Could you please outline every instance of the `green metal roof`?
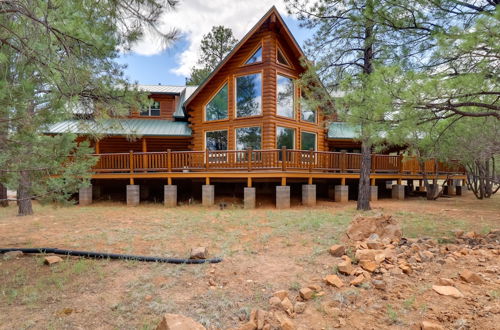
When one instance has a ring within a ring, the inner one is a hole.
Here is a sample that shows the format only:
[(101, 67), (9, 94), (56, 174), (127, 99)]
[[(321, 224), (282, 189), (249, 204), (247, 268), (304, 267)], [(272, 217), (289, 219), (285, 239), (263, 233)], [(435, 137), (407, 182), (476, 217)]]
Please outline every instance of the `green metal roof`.
[(149, 119), (107, 119), (98, 121), (86, 120), (71, 120), (63, 121), (52, 125), (43, 133), (52, 134), (68, 133), (83, 134), (128, 135), (153, 136), (191, 136), (191, 130), (186, 122), (176, 122), (167, 120)]
[(344, 122), (333, 122), (329, 125), (328, 132), (328, 139), (355, 139), (359, 137), (359, 126), (354, 126)]

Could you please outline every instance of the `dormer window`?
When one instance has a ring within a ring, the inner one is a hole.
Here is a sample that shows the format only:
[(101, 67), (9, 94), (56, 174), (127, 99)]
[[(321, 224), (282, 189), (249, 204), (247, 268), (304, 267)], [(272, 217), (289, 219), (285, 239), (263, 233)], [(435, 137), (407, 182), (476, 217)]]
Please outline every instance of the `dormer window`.
[(141, 116), (148, 116), (155, 117), (160, 116), (160, 102), (153, 99), (151, 103), (149, 105), (142, 109), (142, 110), (140, 113)]
[(245, 63), (246, 64), (251, 64), (255, 63), (262, 62), (262, 47), (259, 47), (253, 54)]
[(278, 63), (286, 66), (290, 66), (287, 59), (286, 58), (280, 48), (278, 48), (277, 53), (277, 61)]

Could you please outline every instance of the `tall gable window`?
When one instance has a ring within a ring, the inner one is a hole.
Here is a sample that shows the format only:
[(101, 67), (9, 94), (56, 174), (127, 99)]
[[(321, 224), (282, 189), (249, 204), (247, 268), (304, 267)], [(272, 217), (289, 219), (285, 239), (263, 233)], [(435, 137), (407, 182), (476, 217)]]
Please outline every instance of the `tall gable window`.
[(245, 117), (259, 115), (262, 113), (262, 78), (260, 73), (253, 74), (242, 76), (236, 77), (236, 117)]
[(141, 116), (160, 116), (160, 102), (153, 99), (152, 99), (148, 106), (145, 107), (141, 110), (140, 115)]
[(301, 120), (306, 121), (314, 123), (316, 122), (316, 112), (314, 108), (310, 106), (308, 102), (303, 93), (302, 92), (301, 103)]
[(255, 63), (262, 62), (262, 47), (259, 47), (245, 63), (246, 64), (251, 64)]
[(227, 82), (212, 98), (208, 103), (205, 108), (205, 120), (208, 121), (219, 120), (228, 118), (228, 87)]
[(284, 116), (284, 117), (293, 118), (295, 117), (294, 110), (294, 83), (292, 79), (281, 75), (277, 75), (277, 115)]
[(261, 127), (257, 126), (253, 127), (244, 127), (236, 129), (236, 146), (237, 150), (244, 150), (250, 148), (257, 150), (261, 150)]
[(277, 61), (278, 63), (286, 66), (290, 66), (286, 58), (280, 48), (278, 48), (277, 53)]

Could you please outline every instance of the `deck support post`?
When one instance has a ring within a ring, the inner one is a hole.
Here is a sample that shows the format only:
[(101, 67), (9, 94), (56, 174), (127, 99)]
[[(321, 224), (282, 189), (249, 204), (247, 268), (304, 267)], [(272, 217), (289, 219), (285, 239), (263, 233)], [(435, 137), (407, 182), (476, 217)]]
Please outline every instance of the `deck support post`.
[(456, 195), (456, 188), (455, 183), (453, 179), (449, 180), (448, 179), (447, 186), (447, 193), (449, 196), (453, 196)]
[(349, 186), (345, 185), (336, 185), (335, 187), (335, 191), (334, 195), (335, 199), (335, 202), (347, 202), (348, 200), (348, 196)]
[(207, 185), (202, 185), (202, 205), (205, 206), (213, 206), (214, 204), (214, 193), (215, 193), (214, 189), (214, 185), (206, 184)]
[(177, 185), (174, 185), (170, 184), (168, 185), (164, 185), (164, 206), (167, 207), (175, 207), (177, 204)]
[(276, 208), (279, 209), (283, 209), (290, 208), (290, 186), (276, 186)]
[(377, 201), (378, 199), (378, 186), (374, 185), (371, 185), (370, 188), (370, 196), (369, 200), (372, 201)]
[(247, 209), (254, 209), (256, 206), (256, 188), (252, 187), (245, 187), (244, 190), (244, 208)]
[(405, 198), (405, 186), (401, 184), (397, 184), (392, 186), (392, 199), (400, 200), (404, 200)]
[(79, 191), (79, 205), (83, 206), (90, 205), (92, 202), (92, 185), (89, 186), (80, 188)]
[(135, 206), (139, 205), (140, 199), (140, 186), (131, 184), (126, 186), (126, 198), (127, 206)]
[(305, 206), (316, 206), (316, 185), (312, 184), (308, 184), (306, 185), (302, 185), (302, 204)]

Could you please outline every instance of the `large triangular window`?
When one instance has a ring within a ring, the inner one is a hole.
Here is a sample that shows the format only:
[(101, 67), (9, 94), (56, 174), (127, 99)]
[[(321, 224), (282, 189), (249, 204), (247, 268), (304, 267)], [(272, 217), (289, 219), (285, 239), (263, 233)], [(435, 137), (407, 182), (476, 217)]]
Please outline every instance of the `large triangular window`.
[(208, 103), (205, 108), (205, 121), (220, 120), (227, 119), (228, 115), (228, 88), (226, 83), (212, 98)]
[(277, 61), (278, 63), (286, 66), (290, 66), (286, 58), (280, 48), (278, 48), (277, 53)]
[(259, 47), (253, 54), (245, 63), (246, 64), (251, 64), (255, 63), (262, 62), (262, 47)]

